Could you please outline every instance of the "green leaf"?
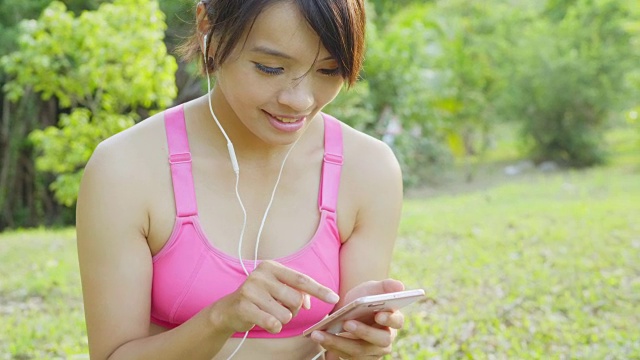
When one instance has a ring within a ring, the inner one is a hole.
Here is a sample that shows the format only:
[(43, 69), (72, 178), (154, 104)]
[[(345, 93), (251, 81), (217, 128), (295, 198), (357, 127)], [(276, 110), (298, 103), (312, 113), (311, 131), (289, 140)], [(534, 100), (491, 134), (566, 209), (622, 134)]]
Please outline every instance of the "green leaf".
[(175, 84), (176, 60), (168, 54), (164, 44), (165, 16), (159, 9), (157, 1), (137, 0), (117, 0), (112, 3), (104, 3), (94, 11), (86, 11), (77, 16), (70, 12), (62, 2), (52, 1), (38, 19), (23, 21), (20, 26), (21, 33), (16, 51), (2, 58), (0, 64), (11, 80), (3, 87), (10, 101), (18, 101), (24, 94), (24, 89), (33, 88), (44, 100), (54, 97), (62, 108), (69, 108), (71, 113), (61, 115), (57, 126), (34, 131), (30, 138), (40, 155), (36, 162), (37, 170), (56, 173), (57, 179), (52, 186), (58, 200), (69, 206), (75, 201), (80, 173), (98, 143), (134, 124), (136, 119), (135, 110), (142, 107), (153, 111), (170, 106), (177, 93)]

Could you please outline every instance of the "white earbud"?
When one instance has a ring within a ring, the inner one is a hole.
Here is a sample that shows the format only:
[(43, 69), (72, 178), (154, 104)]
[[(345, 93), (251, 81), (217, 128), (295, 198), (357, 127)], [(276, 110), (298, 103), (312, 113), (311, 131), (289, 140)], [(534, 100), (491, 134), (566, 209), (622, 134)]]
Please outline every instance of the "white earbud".
[(205, 65), (207, 62), (206, 49), (208, 36), (209, 35), (205, 34), (203, 42), (203, 49), (202, 49), (204, 57)]

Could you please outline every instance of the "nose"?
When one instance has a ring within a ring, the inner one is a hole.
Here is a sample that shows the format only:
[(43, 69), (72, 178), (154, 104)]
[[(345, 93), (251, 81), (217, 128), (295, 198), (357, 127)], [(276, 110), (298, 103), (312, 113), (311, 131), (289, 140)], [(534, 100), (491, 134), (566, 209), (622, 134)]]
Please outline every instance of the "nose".
[(309, 76), (304, 76), (303, 78), (294, 80), (290, 85), (281, 91), (278, 97), (279, 103), (288, 107), (298, 113), (303, 113), (308, 110), (313, 106), (315, 100), (314, 99), (312, 80)]

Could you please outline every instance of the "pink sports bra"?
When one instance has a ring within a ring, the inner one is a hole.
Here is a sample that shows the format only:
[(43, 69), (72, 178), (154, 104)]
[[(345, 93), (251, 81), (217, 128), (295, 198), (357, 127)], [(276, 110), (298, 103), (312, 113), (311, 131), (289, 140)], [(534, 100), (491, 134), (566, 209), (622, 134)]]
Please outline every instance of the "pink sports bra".
[[(185, 123), (183, 105), (165, 111), (165, 124), (168, 141), (169, 159), (177, 214), (172, 234), (162, 250), (153, 257), (153, 269), (151, 309), (151, 322), (167, 328), (173, 328), (183, 323), (207, 306), (236, 290), (247, 279), (239, 260), (214, 247), (205, 235), (199, 223), (191, 166), (191, 157)], [(342, 162), (342, 133), (339, 121), (323, 113), (325, 127), (324, 142), (325, 151), (319, 193), (319, 209), (321, 217), (316, 233), (305, 246), (293, 254), (274, 260), (290, 268), (308, 275), (338, 293), (339, 287), (339, 254), (341, 242), (336, 224), (336, 207)], [(257, 338), (280, 338), (298, 336), (307, 328), (323, 318), (332, 311), (334, 306), (311, 297), (311, 310), (302, 309), (278, 334), (272, 334), (256, 326), (249, 332), (248, 337)], [(248, 269), (253, 269), (253, 260), (242, 260)], [(242, 337), (245, 333), (236, 333), (232, 337)]]

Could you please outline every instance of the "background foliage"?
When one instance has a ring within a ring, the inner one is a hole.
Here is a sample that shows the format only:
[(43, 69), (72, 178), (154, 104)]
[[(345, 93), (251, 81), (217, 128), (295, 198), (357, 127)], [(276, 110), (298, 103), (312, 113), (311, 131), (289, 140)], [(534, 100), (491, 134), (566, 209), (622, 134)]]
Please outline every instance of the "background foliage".
[(615, 116), (615, 111), (631, 105), (632, 98), (621, 94), (637, 94), (637, 90), (629, 87), (624, 77), (636, 68), (640, 60), (637, 47), (632, 46), (633, 33), (624, 29), (629, 20), (631, 2), (603, 0), (599, 1), (582, 0), (557, 10), (547, 5), (548, 17), (531, 16), (523, 33), (516, 38), (511, 56), (514, 64), (505, 94), (514, 94), (503, 97), (505, 113), (522, 123), (524, 135), (531, 145), (531, 154), (535, 161), (553, 160), (559, 163), (577, 167), (588, 166), (604, 162), (606, 158), (602, 134), (611, 116)]
[[(538, 2), (489, 0), (482, 2), (451, 1), (372, 0), (367, 2), (369, 12), (367, 57), (361, 81), (326, 109), (354, 126), (391, 144), (403, 166), (407, 188), (444, 181), (442, 175), (455, 163), (466, 164), (465, 177), (472, 182), (486, 151), (494, 145), (505, 122), (521, 128), (520, 155), (538, 164), (551, 161), (556, 165), (574, 167), (588, 166), (606, 161), (608, 152), (601, 139), (603, 130), (626, 122), (638, 124), (632, 109), (638, 107), (640, 14), (636, 0), (551, 0)], [(99, 140), (146, 117), (151, 111), (194, 98), (203, 92), (202, 82), (186, 64), (174, 61), (166, 54), (189, 35), (194, 5), (193, 1), (115, 1), (64, 1), (70, 12), (63, 12), (61, 3), (46, 1), (21, 2), (13, 0), (0, 3), (2, 65), (0, 79), (3, 86), (0, 137), (0, 227), (72, 222), (73, 204), (81, 168)], [(106, 9), (130, 9), (119, 13)], [(57, 202), (72, 206), (68, 211)]]
[[(69, 224), (74, 222), (74, 207), (59, 206), (58, 200), (69, 204), (75, 198), (80, 169), (95, 145), (96, 138), (112, 134), (116, 129), (89, 129), (85, 126), (79, 126), (77, 135), (73, 132), (61, 133), (50, 127), (46, 136), (29, 136), (32, 132), (52, 126), (59, 128), (70, 122), (90, 124), (94, 121), (122, 128), (131, 125), (133, 120), (144, 118), (150, 109), (144, 108), (148, 103), (127, 108), (127, 98), (122, 109), (112, 109), (110, 113), (104, 111), (95, 119), (84, 110), (85, 103), (64, 108), (56, 94), (43, 101), (44, 93), (38, 92), (27, 83), (37, 81), (35, 77), (22, 79), (23, 84), (17, 83), (16, 74), (10, 75), (4, 66), (0, 66), (0, 87), (4, 88), (14, 82), (14, 94), (20, 94), (19, 101), (0, 91), (0, 218), (0, 230), (10, 227)], [(130, 14), (119, 14), (112, 12), (106, 16), (100, 16), (106, 11), (83, 15), (83, 11), (95, 11), (101, 3), (110, 3), (102, 0), (88, 1), (66, 0), (62, 2), (75, 15), (65, 14), (64, 18), (74, 23), (83, 22), (78, 18), (95, 17), (112, 30), (84, 26), (89, 33), (49, 33), (44, 38), (63, 42), (35, 49), (35, 39), (28, 40), (28, 33), (36, 28), (44, 29), (46, 25), (28, 19), (38, 19), (43, 11), (52, 1), (29, 1), (7, 0), (0, 3), (0, 58), (12, 54), (1, 61), (9, 63), (19, 58), (32, 66), (38, 65), (28, 55), (38, 55), (39, 60), (47, 59), (60, 67), (65, 59), (83, 62), (82, 56), (93, 55), (92, 64), (101, 61), (96, 46), (101, 45), (110, 50), (116, 50), (116, 54), (107, 54), (112, 72), (128, 64), (134, 69), (153, 64), (157, 59), (147, 56), (164, 52), (165, 44), (155, 42), (163, 39), (163, 29), (167, 35), (164, 39), (171, 49), (180, 39), (189, 25), (180, 14), (187, 13), (194, 4), (188, 0), (178, 1), (160, 0), (160, 6), (167, 14), (166, 21), (172, 28), (166, 31), (164, 14), (158, 12), (157, 2), (145, 2), (139, 9), (134, 2), (121, 1), (119, 7), (127, 6)], [(177, 100), (193, 97), (195, 81), (189, 81), (182, 67), (170, 74), (158, 74), (165, 79), (153, 80), (141, 85), (155, 92), (152, 83), (171, 82), (155, 93), (135, 95), (139, 98), (157, 97), (166, 103), (166, 92), (175, 92), (176, 85), (181, 87)], [(43, 74), (47, 80), (54, 78), (54, 84), (68, 86), (75, 83), (76, 91), (68, 95), (77, 98), (84, 88), (90, 86), (82, 82), (88, 80), (96, 82), (97, 69), (87, 72), (94, 77), (84, 79), (77, 69), (70, 68), (73, 74), (63, 72)], [(66, 154), (59, 152), (69, 145), (51, 138), (54, 134), (73, 139), (76, 135), (80, 143), (70, 151), (74, 155), (69, 161), (72, 165), (62, 169), (52, 169), (51, 163), (64, 163)], [(45, 172), (36, 170), (36, 159), (41, 157), (43, 147), (51, 148), (56, 143), (42, 167), (52, 170)], [(150, 26), (140, 23), (153, 18), (159, 20)], [(55, 189), (59, 196), (56, 200), (50, 185), (57, 181)], [(147, 68), (141, 71), (148, 76), (151, 70), (163, 70), (161, 66), (157, 69)], [(125, 48), (134, 45), (150, 53), (136, 52), (135, 48)], [(34, 148), (34, 141), (39, 141), (42, 146), (37, 152)], [(24, 75), (28, 74), (29, 69), (14, 69)], [(80, 44), (80, 37), (87, 37), (91, 41)], [(27, 41), (19, 52), (19, 39)], [(123, 36), (132, 30), (136, 31), (134, 36)], [(122, 15), (120, 20), (105, 17)], [(65, 53), (46, 53), (54, 49)], [(123, 73), (118, 79), (127, 79), (127, 74)], [(150, 41), (146, 44), (136, 43), (145, 40)], [(176, 78), (175, 84), (167, 76)], [(122, 20), (132, 20), (131, 25)], [(111, 55), (127, 55), (118, 58)], [(197, 84), (197, 93), (201, 87)], [(160, 105), (154, 100), (154, 106)], [(165, 58), (170, 63), (174, 60)]]
[[(163, 108), (169, 106), (176, 94), (174, 75), (177, 67), (174, 57), (168, 56), (163, 42), (165, 26), (164, 15), (153, 1), (117, 1), (112, 4), (106, 3), (94, 11), (86, 11), (76, 18), (61, 2), (51, 2), (37, 21), (22, 22), (18, 50), (3, 58), (1, 64), (11, 79), (4, 87), (8, 100), (14, 102), (23, 97), (28, 89), (36, 93), (45, 101), (55, 96), (60, 109), (67, 113), (62, 114), (57, 125), (32, 132), (30, 138), (42, 154), (36, 162), (37, 170), (55, 173), (56, 179), (51, 186), (58, 201), (71, 207), (75, 202), (83, 168), (98, 143), (110, 136), (132, 126), (137, 118), (137, 108)], [(136, 34), (136, 36), (122, 36), (122, 34)]]

